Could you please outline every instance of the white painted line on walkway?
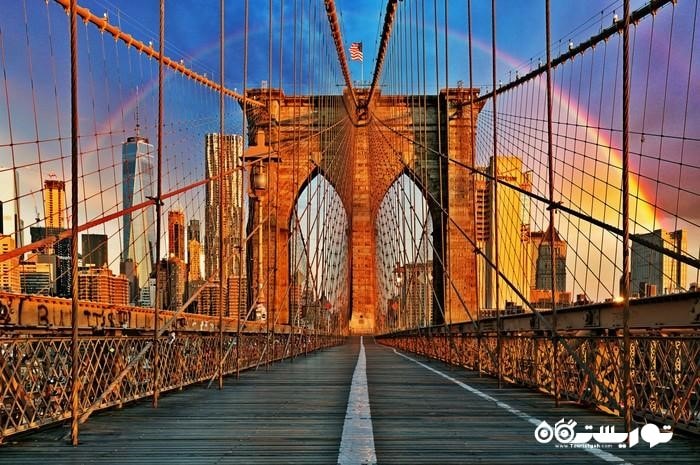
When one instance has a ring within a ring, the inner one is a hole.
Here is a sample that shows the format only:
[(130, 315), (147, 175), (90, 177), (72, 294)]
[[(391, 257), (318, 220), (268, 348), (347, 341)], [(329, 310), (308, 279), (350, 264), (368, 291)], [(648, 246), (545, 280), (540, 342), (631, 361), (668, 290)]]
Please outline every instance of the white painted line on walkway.
[[(487, 401), (494, 402), (497, 406), (522, 419), (538, 427), (542, 421), (497, 399), (490, 395), (485, 393), (478, 389), (452, 377), (411, 357), (401, 353), (394, 349), (394, 353), (421, 366), (430, 371), (454, 383), (473, 394), (478, 396)], [(600, 449), (592, 448), (583, 448), (578, 450), (584, 451), (593, 455), (607, 462), (616, 463), (621, 463), (627, 465), (632, 465), (622, 458)]]
[(350, 391), (337, 464), (342, 465), (372, 465), (377, 463), (375, 451), (366, 372), (366, 359), (362, 336), (360, 342), (360, 350), (357, 363), (354, 372)]

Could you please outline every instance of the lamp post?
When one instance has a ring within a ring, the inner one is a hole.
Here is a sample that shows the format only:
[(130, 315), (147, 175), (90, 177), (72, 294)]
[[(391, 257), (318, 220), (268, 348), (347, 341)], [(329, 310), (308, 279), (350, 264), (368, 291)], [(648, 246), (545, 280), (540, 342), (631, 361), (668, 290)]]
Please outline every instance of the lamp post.
[(264, 260), (263, 253), (263, 223), (262, 219), (263, 213), (263, 206), (262, 195), (267, 189), (267, 172), (260, 159), (253, 166), (251, 172), (251, 183), (252, 191), (251, 200), (257, 204), (257, 234), (258, 250), (257, 271), (256, 275), (257, 279), (256, 293), (255, 295), (257, 302), (256, 307), (255, 320), (259, 319), (258, 314), (262, 315), (262, 311), (265, 307), (265, 298), (263, 290), (263, 285), (264, 269), (263, 264)]
[(432, 290), (433, 292), (432, 283), (433, 279), (432, 272), (426, 264), (427, 284), (425, 291), (425, 299), (421, 317), (421, 326), (428, 326), (431, 319), (431, 315), (429, 315), (429, 311), (431, 311), (432, 307), (431, 303), (432, 299)]
[(251, 187), (250, 198), (253, 203), (258, 205), (253, 206), (253, 211), (257, 218), (257, 238), (258, 246), (256, 280), (257, 282), (255, 300), (257, 302), (255, 306), (256, 310), (260, 309), (262, 316), (264, 310), (267, 319), (267, 312), (265, 309), (265, 298), (263, 290), (264, 273), (263, 232), (263, 204), (262, 197), (267, 190), (268, 184), (268, 167), (269, 162), (281, 162), (281, 158), (277, 154), (277, 152), (266, 145), (265, 134), (263, 130), (258, 130), (256, 134), (256, 144), (243, 151), (242, 161), (244, 165), (251, 166), (251, 173), (250, 177)]
[(398, 262), (395, 269), (398, 303), (397, 329), (401, 330), (404, 327), (402, 318), (405, 318), (404, 311), (405, 311), (404, 304), (405, 299), (403, 291), (404, 288), (403, 283), (403, 269)]

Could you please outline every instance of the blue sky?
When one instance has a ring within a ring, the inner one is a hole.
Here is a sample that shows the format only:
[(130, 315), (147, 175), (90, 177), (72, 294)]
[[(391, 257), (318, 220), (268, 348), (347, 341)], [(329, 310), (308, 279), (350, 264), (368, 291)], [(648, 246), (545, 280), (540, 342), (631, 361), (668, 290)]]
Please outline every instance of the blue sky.
[[(218, 48), (214, 45), (218, 42), (219, 19), (219, 6), (217, 1), (171, 1), (166, 1), (166, 51), (170, 57), (188, 59), (197, 56), (191, 67), (218, 73)], [(498, 49), (525, 63), (544, 54), (544, 1), (499, 0), (497, 4)], [(552, 30), (555, 52), (560, 40), (564, 47), (570, 38), (577, 42), (597, 32), (601, 25), (608, 26), (612, 20), (612, 9), (621, 14), (621, 1), (595, 0), (580, 2), (552, 0)], [(337, 5), (346, 46), (355, 41), (363, 43), (365, 56), (364, 71), (366, 80), (370, 80), (386, 5), (385, 0), (337, 0)], [(123, 29), (144, 40), (157, 42), (158, 2), (120, 2), (105, 0), (85, 0), (80, 2), (97, 14), (108, 11), (111, 23), (120, 21)], [(268, 78), (267, 65), (269, 26), (268, 1), (249, 1), (249, 84)], [(235, 36), (227, 44), (227, 83), (232, 87), (242, 88), (242, 65), (244, 1), (226, 1), (226, 34)], [(273, 13), (273, 82), (277, 81), (278, 32), (283, 31), (283, 42), (288, 45), (292, 41), (294, 24), (300, 27), (300, 11), (311, 3), (319, 5), (323, 2), (285, 0), (282, 5), (284, 13), (280, 16), (280, 0), (273, 0), (272, 5)], [(450, 55), (466, 52), (466, 0), (448, 2), (448, 23)], [(491, 2), (473, 0), (473, 35), (476, 40), (486, 44), (491, 44)], [(484, 84), (490, 83), (490, 54), (475, 47), (475, 83)], [(433, 1), (429, 0), (405, 0), (399, 7), (407, 9), (410, 2), (426, 7), (426, 21), (432, 30)], [(467, 78), (466, 61), (453, 60), (449, 70), (454, 80)], [(443, 51), (444, 1), (437, 1), (440, 46)], [(499, 76), (505, 80), (512, 66), (499, 61)], [(353, 62), (350, 69), (354, 80), (360, 80), (360, 63)], [(588, 27), (576, 33), (571, 32), (585, 22), (589, 22)], [(643, 1), (632, 1), (633, 10), (641, 5)], [(292, 63), (286, 62), (283, 66), (288, 70)], [(296, 2), (297, 20), (293, 17)], [(428, 37), (432, 49), (433, 39)]]
[[(66, 179), (69, 129), (67, 20), (58, 4), (26, 0), (16, 2), (0, 16), (0, 28), (9, 99), (0, 94), (0, 109), (9, 108), (13, 136), (10, 141), (7, 111), (0, 112), (0, 166), (21, 166), (23, 214), (27, 223), (33, 218), (35, 205), (41, 205), (41, 179), (51, 171)], [(120, 143), (134, 131), (134, 108), (124, 106), (139, 92), (142, 130), (154, 143), (157, 63), (100, 34), (94, 26), (80, 24), (81, 128), (85, 178), (84, 191), (89, 200), (81, 210), (81, 222), (98, 212), (115, 210), (122, 194), (118, 166)], [(166, 190), (202, 179), (202, 134), (218, 130), (218, 99), (215, 94), (169, 71), (165, 88), (167, 107), (165, 145), (168, 152)], [(314, 5), (316, 29), (327, 33), (327, 22), (322, 0), (272, 1), (273, 73), (268, 75), (269, 17), (268, 0), (250, 1), (248, 87), (259, 87), (263, 79), (279, 86), (279, 41), (283, 42), (282, 85), (287, 93), (293, 92), (294, 49), (308, 68), (310, 46), (294, 43), (294, 32), (309, 28), (309, 5)], [(166, 0), (166, 54), (198, 72), (218, 78), (219, 4), (217, 0), (182, 1)], [(498, 77), (505, 83), (518, 67), (521, 73), (544, 57), (544, 1), (497, 0)], [(687, 115), (682, 106), (689, 60), (696, 71), (700, 63), (700, 46), (690, 60), (683, 40), (667, 48), (669, 12), (664, 10), (657, 21), (651, 89), (662, 88), (666, 64), (671, 78), (665, 128), (646, 126), (646, 131), (678, 134), (685, 118), (690, 122), (686, 136), (700, 140), (696, 123), (700, 118), (700, 104), (690, 104)], [(565, 50), (570, 39), (577, 44), (611, 24), (614, 10), (621, 16), (622, 0), (590, 0), (582, 2), (552, 0), (553, 56)], [(385, 0), (337, 0), (345, 47), (352, 41), (364, 43), (364, 80), (370, 81), (386, 4)], [(80, 0), (97, 15), (107, 12), (110, 22), (136, 38), (157, 45), (158, 1)], [(226, 1), (226, 86), (240, 91), (243, 85), (244, 1)], [(468, 84), (466, 0), (448, 2), (449, 86), (461, 80)], [(483, 89), (491, 85), (491, 2), (473, 0), (474, 83)], [(685, 174), (690, 182), (700, 170), (696, 141), (687, 143), (684, 171), (660, 168), (653, 156), (645, 158), (653, 180), (668, 171), (669, 198), (675, 202), (674, 187)], [(398, 5), (401, 12), (426, 5), (426, 64), (435, 68), (434, 47), (433, 0), (405, 0)], [(673, 37), (688, 40), (692, 24), (693, 2), (683, 1), (676, 7)], [(444, 85), (444, 0), (437, 4), (439, 83), (428, 85), (428, 93)], [(180, 198), (190, 217), (202, 217), (203, 190), (197, 190)], [(671, 209), (680, 209), (680, 216), (698, 221), (697, 194), (689, 194)], [(228, 101), (227, 131), (240, 133), (242, 125), (238, 106)], [(649, 112), (661, 112), (661, 92), (651, 92)], [(329, 62), (337, 82), (326, 82), (330, 90), (339, 92), (342, 80), (333, 61)], [(361, 80), (361, 64), (351, 61), (352, 80)], [(639, 30), (639, 44), (649, 32), (650, 19)], [(608, 116), (610, 103), (600, 98), (607, 106), (596, 113)], [(692, 253), (697, 250), (698, 238), (689, 246)], [(631, 9), (639, 8), (644, 2), (634, 0)], [(619, 119), (610, 117), (603, 123), (608, 126)], [(308, 85), (308, 69), (300, 73)], [(642, 74), (632, 86), (645, 83)], [(592, 104), (583, 109), (589, 112), (597, 108)], [(299, 82), (297, 93), (306, 92)], [(576, 101), (585, 95), (569, 95)], [(666, 141), (665, 152), (674, 146)], [(614, 60), (608, 59), (607, 66), (615, 66)], [(395, 36), (403, 23), (398, 21)], [(694, 72), (693, 85), (700, 73)]]

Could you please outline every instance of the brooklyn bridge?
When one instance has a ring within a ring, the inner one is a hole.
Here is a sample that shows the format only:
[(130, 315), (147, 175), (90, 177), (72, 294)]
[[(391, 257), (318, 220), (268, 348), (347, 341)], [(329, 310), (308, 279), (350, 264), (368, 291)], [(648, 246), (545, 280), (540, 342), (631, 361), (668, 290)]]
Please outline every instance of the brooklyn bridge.
[(385, 0), (237, 0), (114, 2), (110, 0), (14, 0), (3, 6), (0, 28), (0, 463), (340, 463), (697, 463), (700, 458), (700, 56), (698, 1), (682, 0), (559, 2)]

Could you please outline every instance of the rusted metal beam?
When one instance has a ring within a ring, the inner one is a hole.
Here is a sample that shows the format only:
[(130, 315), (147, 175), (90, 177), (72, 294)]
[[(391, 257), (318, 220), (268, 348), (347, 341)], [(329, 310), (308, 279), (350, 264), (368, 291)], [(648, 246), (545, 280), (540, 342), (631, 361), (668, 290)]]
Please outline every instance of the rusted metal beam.
[[(76, 10), (77, 15), (86, 23), (90, 23), (96, 26), (102, 31), (111, 34), (116, 40), (120, 40), (130, 47), (132, 46), (141, 52), (156, 60), (159, 60), (159, 52), (153, 48), (151, 44), (145, 44), (141, 41), (126, 33), (117, 27), (109, 23), (107, 18), (94, 15), (89, 9), (77, 5)], [(196, 81), (205, 86), (209, 87), (241, 102), (245, 100), (248, 105), (262, 107), (263, 103), (248, 98), (237, 92), (229, 89), (210, 79), (205, 76), (190, 69), (183, 64), (164, 56), (163, 59), (163, 65), (184, 75)], [(70, 5), (70, 0), (53, 0), (67, 10)]]
[[(693, 292), (630, 300), (630, 328), (634, 331), (653, 330), (662, 333), (677, 333), (700, 332), (700, 292)], [(606, 302), (574, 306), (557, 309), (558, 326), (557, 331), (561, 334), (582, 330), (609, 331), (621, 330), (623, 325), (622, 318), (622, 303), (614, 302)], [(542, 331), (546, 329), (533, 312), (524, 312), (516, 314), (501, 315), (502, 331), (513, 333), (525, 333), (533, 331)], [(476, 334), (477, 330), (471, 321), (449, 325), (449, 331), (460, 334)], [(486, 317), (477, 322), (482, 332), (491, 332), (496, 330), (496, 317)], [(553, 312), (548, 309), (537, 310), (542, 318), (550, 324)], [(418, 331), (407, 331), (399, 334), (418, 334)], [(439, 330), (435, 326), (434, 331)]]
[(331, 31), (335, 45), (339, 61), (345, 82), (355, 105), (357, 108), (357, 102), (355, 93), (350, 76), (346, 53), (345, 52), (341, 29), (337, 17), (335, 4), (334, 0), (325, 0), (325, 7)]
[(397, 8), (398, 0), (388, 0), (384, 21), (384, 24), (381, 36), (381, 40), (372, 81), (367, 101), (365, 106), (369, 107), (373, 99), (380, 78), (382, 73), (383, 64), (392, 30), (393, 26), (393, 22)]
[[(0, 335), (20, 331), (25, 332), (63, 332), (71, 327), (71, 299), (37, 295), (28, 295), (0, 292)], [(88, 301), (79, 301), (80, 312), (77, 319), (81, 330), (100, 331), (112, 331), (147, 332), (153, 329), (154, 312), (152, 308), (110, 304)], [(186, 313), (179, 316), (176, 327), (177, 331), (212, 331), (216, 326), (215, 317), (206, 315)], [(225, 328), (232, 328), (235, 318), (226, 318)], [(173, 315), (173, 311), (160, 311), (162, 318), (168, 318)]]

